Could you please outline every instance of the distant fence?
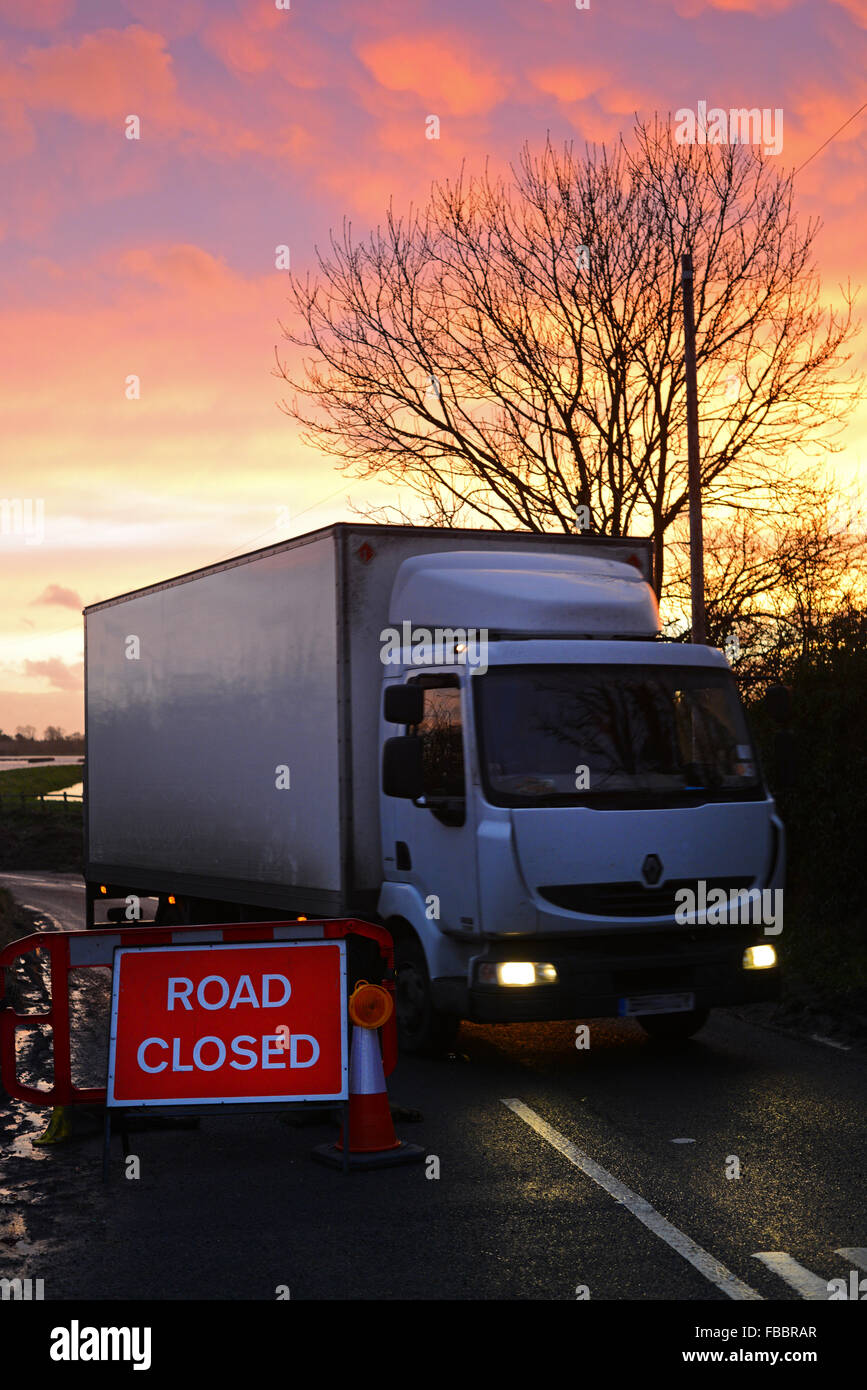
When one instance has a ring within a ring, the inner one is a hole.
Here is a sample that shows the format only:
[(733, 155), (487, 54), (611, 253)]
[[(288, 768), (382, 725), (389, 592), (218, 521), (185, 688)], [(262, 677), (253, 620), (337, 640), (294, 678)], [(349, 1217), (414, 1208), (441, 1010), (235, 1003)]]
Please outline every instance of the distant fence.
[(26, 802), (36, 802), (49, 807), (61, 804), (82, 804), (83, 796), (79, 794), (73, 794), (64, 790), (53, 792), (0, 792), (0, 810), (13, 808), (26, 809)]

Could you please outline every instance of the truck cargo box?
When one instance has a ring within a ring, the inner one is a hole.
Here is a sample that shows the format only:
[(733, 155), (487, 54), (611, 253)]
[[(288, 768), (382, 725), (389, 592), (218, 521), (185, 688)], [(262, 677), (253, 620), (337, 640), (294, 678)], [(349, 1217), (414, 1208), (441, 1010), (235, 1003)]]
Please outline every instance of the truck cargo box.
[(410, 557), (461, 551), (549, 556), (584, 555), (632, 563), (650, 580), (652, 542), (596, 536), (339, 524), (91, 606), (85, 610), (86, 716), (86, 877), (154, 891), (183, 893), (225, 901), (332, 915), (374, 906), (381, 881), (378, 732), (383, 671), (381, 633), (390, 621), (389, 606), (397, 570)]

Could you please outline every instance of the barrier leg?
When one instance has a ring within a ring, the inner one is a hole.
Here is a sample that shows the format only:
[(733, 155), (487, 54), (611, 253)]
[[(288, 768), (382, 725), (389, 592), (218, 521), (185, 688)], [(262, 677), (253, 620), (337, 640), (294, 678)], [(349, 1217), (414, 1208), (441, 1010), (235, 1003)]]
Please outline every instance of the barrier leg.
[(103, 1153), (102, 1180), (107, 1182), (109, 1174), (109, 1166), (112, 1122), (111, 1115), (111, 1109), (106, 1105), (105, 1112)]
[(48, 1124), (44, 1132), (32, 1141), (34, 1145), (41, 1146), (51, 1145), (62, 1142), (70, 1138), (72, 1131), (69, 1113), (69, 1107), (62, 1105), (53, 1108)]

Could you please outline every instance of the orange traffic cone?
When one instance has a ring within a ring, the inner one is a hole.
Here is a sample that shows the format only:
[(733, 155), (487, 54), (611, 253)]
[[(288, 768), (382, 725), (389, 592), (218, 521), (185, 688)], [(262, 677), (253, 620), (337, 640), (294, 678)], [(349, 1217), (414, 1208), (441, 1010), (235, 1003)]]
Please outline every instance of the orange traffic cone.
[[(348, 1161), (351, 1168), (372, 1168), (422, 1160), (425, 1152), (420, 1146), (400, 1141), (396, 1136), (389, 1107), (381, 1055), (376, 1030), (390, 1015), (393, 1005), (388, 991), (361, 981), (353, 994), (348, 1007), (353, 1026), (350, 1061), (348, 1130), (349, 1146)], [(337, 1143), (318, 1145), (311, 1153), (317, 1160), (336, 1167), (344, 1166), (344, 1134), (343, 1130)]]

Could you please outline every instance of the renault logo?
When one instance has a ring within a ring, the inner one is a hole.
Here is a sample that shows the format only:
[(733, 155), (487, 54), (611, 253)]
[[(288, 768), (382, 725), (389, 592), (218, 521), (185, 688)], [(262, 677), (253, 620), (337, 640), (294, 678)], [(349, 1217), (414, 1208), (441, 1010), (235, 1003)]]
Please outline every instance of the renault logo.
[(648, 854), (643, 862), (642, 871), (642, 875), (647, 885), (654, 886), (659, 883), (663, 870), (662, 862), (656, 854)]

